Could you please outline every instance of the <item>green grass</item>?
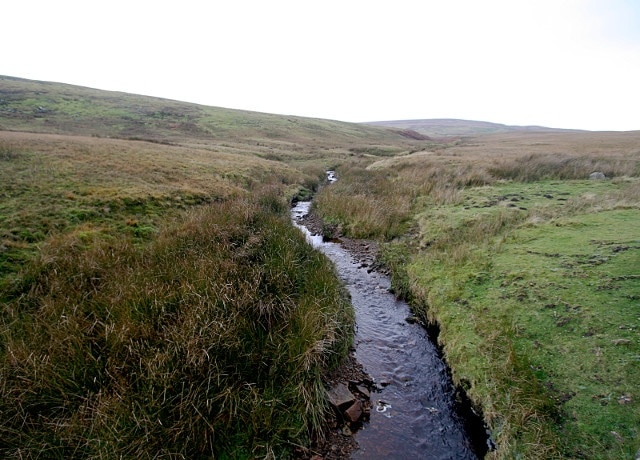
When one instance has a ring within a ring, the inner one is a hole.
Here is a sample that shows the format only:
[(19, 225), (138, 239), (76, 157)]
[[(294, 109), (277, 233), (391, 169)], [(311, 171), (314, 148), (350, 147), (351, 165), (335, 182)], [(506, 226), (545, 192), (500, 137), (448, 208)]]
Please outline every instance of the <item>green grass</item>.
[[(552, 224), (541, 224), (516, 232), (494, 260), (493, 273), (499, 276), (488, 285), (489, 293), (482, 302), (485, 306), (499, 303), (503, 311), (510, 314), (515, 332), (515, 344), (519, 353), (526, 356), (536, 376), (548, 389), (551, 397), (559, 401), (562, 413), (561, 437), (564, 441), (563, 450), (578, 458), (603, 449), (607, 458), (631, 457), (635, 454), (640, 424), (640, 409), (635, 382), (640, 378), (640, 343), (638, 339), (640, 286), (638, 268), (640, 260), (640, 240), (635, 230), (638, 220), (638, 210), (613, 210), (556, 221)], [(580, 356), (575, 360), (567, 360), (567, 355)]]
[[(288, 223), (287, 199), (316, 192), (327, 168), (338, 167), (339, 183), (321, 190), (315, 206), (332, 230), (338, 227), (348, 235), (387, 240), (384, 256), (392, 271), (394, 289), (411, 300), (417, 315), (440, 326), (439, 338), (456, 383), (466, 390), (489, 424), (498, 447), (491, 458), (630, 458), (638, 448), (638, 235), (640, 199), (639, 133), (524, 132), (488, 135), (444, 144), (406, 139), (397, 131), (338, 122), (237, 111), (51, 83), (0, 77), (0, 272), (0, 452), (12, 457), (217, 457), (221, 458), (288, 457), (296, 445), (308, 446), (322, 424), (325, 407), (321, 375), (346, 353), (354, 318), (334, 272)], [(605, 172), (608, 181), (585, 181), (594, 170)]]
[(252, 184), (274, 180), (291, 189), (286, 193), (293, 193), (303, 182), (313, 188), (313, 177), (285, 165), (258, 158), (184, 147), (160, 145), (143, 142), (27, 133), (3, 133), (0, 138), (0, 179), (2, 183), (0, 207), (0, 284), (19, 271), (23, 264), (37, 253), (37, 248), (48, 236), (73, 230), (78, 227), (110, 234), (132, 235), (143, 240), (153, 236), (161, 221), (190, 207), (249, 193)]
[[(497, 438), (509, 452), (535, 456), (554, 455), (590, 458), (618, 458), (635, 454), (640, 420), (636, 392), (640, 346), (638, 338), (638, 268), (640, 243), (635, 229), (640, 221), (638, 203), (630, 210), (625, 201), (614, 201), (631, 188), (628, 184), (569, 182), (521, 184), (516, 195), (513, 184), (469, 191), (461, 205), (428, 211), (420, 218), (423, 255), (414, 257), (407, 268), (417, 302), (428, 319), (439, 321), (445, 353), (457, 380), (465, 383), (472, 398), (480, 402)], [(518, 205), (528, 209), (500, 207), (496, 197), (518, 195)], [(483, 203), (480, 211), (463, 203)], [(528, 444), (537, 446), (535, 452), (529, 452)]]
[(405, 140), (391, 131), (339, 122), (238, 111), (51, 83), (0, 77), (0, 270), (0, 452), (6, 457), (155, 457), (284, 458), (321, 436), (327, 408), (321, 376), (344, 357), (352, 338), (353, 314), (337, 276), (326, 259), (313, 251), (289, 221), (287, 200), (315, 192), (327, 169), (341, 159), (415, 148), (416, 142)]

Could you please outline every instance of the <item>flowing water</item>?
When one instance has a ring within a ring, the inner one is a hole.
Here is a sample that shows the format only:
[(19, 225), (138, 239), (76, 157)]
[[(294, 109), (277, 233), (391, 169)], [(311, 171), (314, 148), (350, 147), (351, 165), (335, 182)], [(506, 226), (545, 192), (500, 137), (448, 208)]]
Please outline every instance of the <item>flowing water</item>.
[(470, 437), (465, 430), (465, 423), (456, 412), (454, 390), (448, 370), (426, 330), (418, 324), (411, 324), (406, 320), (411, 314), (407, 303), (397, 300), (390, 291), (390, 278), (362, 267), (339, 243), (324, 242), (321, 236), (313, 235), (297, 221), (309, 211), (310, 202), (299, 202), (292, 210), (292, 221), (307, 234), (308, 241), (332, 260), (341, 278), (349, 290), (356, 317), (355, 357), (382, 390), (371, 394), (373, 406), (370, 419), (355, 435), (360, 448), (351, 457), (358, 459), (477, 459)]

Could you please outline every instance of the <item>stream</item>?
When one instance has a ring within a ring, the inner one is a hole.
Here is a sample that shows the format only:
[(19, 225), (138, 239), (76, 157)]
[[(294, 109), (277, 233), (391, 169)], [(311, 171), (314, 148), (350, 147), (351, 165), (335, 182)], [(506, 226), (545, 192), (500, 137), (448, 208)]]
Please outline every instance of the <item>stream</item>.
[(370, 420), (355, 434), (359, 447), (352, 455), (353, 459), (473, 459), (483, 456), (485, 452), (475, 453), (472, 440), (465, 428), (465, 422), (456, 411), (454, 388), (446, 365), (424, 327), (406, 321), (411, 315), (409, 306), (395, 297), (390, 291), (390, 278), (361, 266), (339, 243), (323, 241), (322, 235), (314, 235), (298, 221), (309, 212), (311, 202), (300, 202), (290, 211), (294, 224), (304, 232), (310, 244), (325, 254), (334, 263), (340, 277), (349, 290), (356, 317), (355, 357), (381, 389), (371, 394), (372, 406)]

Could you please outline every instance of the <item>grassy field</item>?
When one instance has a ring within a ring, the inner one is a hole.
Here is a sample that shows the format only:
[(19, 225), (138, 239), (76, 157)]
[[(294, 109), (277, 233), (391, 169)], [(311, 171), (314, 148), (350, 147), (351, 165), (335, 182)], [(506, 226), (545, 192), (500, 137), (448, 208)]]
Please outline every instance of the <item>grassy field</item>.
[(48, 235), (78, 229), (88, 233), (128, 234), (143, 239), (155, 233), (162, 220), (191, 206), (221, 200), (246, 193), (251, 186), (275, 178), (283, 185), (294, 187), (312, 179), (288, 166), (250, 155), (231, 154), (187, 147), (160, 145), (151, 143), (75, 136), (5, 132), (0, 137), (0, 179), (2, 183), (0, 209), (0, 284), (5, 276), (18, 270)]
[[(486, 136), (452, 147), (347, 166), (337, 170), (342, 180), (318, 196), (319, 213), (351, 235), (395, 239), (386, 246), (386, 261), (393, 269), (395, 290), (410, 299), (418, 316), (440, 325), (439, 340), (455, 379), (482, 411), (499, 449), (489, 455), (499, 458), (633, 458), (639, 447), (640, 407), (637, 383), (640, 378), (640, 231), (640, 133), (531, 133)], [(600, 182), (586, 179), (592, 171), (604, 171), (609, 179)], [(377, 206), (362, 206), (360, 200)]]
[(268, 183), (284, 185), (284, 195), (292, 196), (302, 189), (312, 190), (336, 161), (369, 152), (387, 156), (420, 148), (420, 144), (389, 130), (333, 121), (281, 116), (202, 106), (162, 99), (96, 90), (56, 83), (38, 82), (0, 76), (0, 131), (0, 180), (2, 184), (0, 208), (0, 283), (37, 252), (36, 247), (49, 233), (64, 231), (83, 225), (92, 231), (133, 233), (139, 237), (152, 234), (163, 217), (191, 206), (252, 192), (252, 188)]

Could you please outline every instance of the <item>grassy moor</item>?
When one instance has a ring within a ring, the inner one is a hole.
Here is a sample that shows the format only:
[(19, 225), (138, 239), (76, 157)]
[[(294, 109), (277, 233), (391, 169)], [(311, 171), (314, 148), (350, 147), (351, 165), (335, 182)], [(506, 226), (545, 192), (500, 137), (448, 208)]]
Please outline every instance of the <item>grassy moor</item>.
[[(352, 340), (354, 317), (347, 294), (327, 258), (314, 251), (288, 219), (290, 201), (315, 194), (313, 209), (331, 233), (380, 241), (382, 260), (391, 271), (394, 291), (409, 300), (417, 318), (439, 328), (438, 342), (457, 386), (464, 390), (487, 424), (496, 447), (487, 458), (635, 458), (640, 440), (640, 132), (580, 132), (447, 120), (388, 122), (365, 125), (217, 108), (162, 99), (0, 76), (0, 456), (12, 458), (291, 458), (302, 455), (321, 438), (329, 409), (322, 378), (346, 356)], [(328, 168), (335, 168), (340, 181), (320, 188)]]

